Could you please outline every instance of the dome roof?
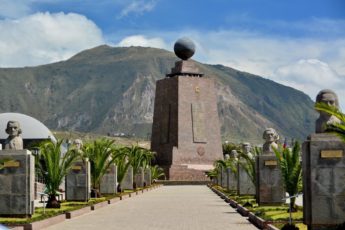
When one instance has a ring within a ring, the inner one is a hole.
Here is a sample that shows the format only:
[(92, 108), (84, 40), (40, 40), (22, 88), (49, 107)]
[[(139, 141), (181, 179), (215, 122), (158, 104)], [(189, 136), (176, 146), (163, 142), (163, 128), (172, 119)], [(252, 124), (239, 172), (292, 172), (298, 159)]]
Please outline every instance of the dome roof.
[(50, 139), (54, 141), (56, 141), (55, 137), (53, 135), (49, 129), (42, 123), (36, 119), (27, 115), (22, 114), (18, 113), (0, 113), (0, 139), (5, 139), (9, 136), (8, 135), (5, 131), (7, 124), (7, 122), (11, 120), (13, 121), (17, 121), (19, 122), (21, 127), (22, 133), (21, 135), (23, 139)]

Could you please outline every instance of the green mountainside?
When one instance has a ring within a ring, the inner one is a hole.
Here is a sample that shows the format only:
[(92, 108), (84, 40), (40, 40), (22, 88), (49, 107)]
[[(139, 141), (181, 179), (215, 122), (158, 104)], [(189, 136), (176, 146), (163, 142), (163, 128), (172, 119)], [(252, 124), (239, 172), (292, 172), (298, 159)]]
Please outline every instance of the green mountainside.
[[(104, 45), (80, 53), (66, 61), (36, 67), (14, 68), (0, 68), (0, 112), (19, 112), (32, 116), (46, 124), (49, 128), (57, 130), (70, 130), (108, 134), (124, 133), (146, 138), (151, 133), (155, 87), (156, 80), (164, 78), (174, 64), (177, 59), (173, 53), (160, 49), (139, 47), (115, 48)], [(196, 62), (200, 70), (208, 77), (215, 79), (218, 98), (218, 109), (221, 122), (221, 128), (223, 139), (233, 142), (246, 141), (261, 143), (262, 133), (265, 127), (274, 127), (283, 137), (303, 139), (314, 130), (314, 122), (316, 118), (316, 114), (313, 109), (313, 101), (305, 94), (292, 88), (284, 86), (264, 78), (219, 65), (207, 65)]]

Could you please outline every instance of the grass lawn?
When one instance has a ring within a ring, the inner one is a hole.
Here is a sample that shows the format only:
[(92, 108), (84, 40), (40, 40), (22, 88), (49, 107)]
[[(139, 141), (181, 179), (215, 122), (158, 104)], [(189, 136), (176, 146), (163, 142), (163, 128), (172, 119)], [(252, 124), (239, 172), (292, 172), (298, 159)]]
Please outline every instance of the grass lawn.
[(75, 210), (98, 203), (108, 200), (115, 197), (120, 196), (118, 195), (113, 195), (109, 196), (105, 196), (100, 198), (92, 198), (87, 202), (69, 202), (65, 201), (61, 202), (61, 208), (59, 209), (45, 209), (45, 212), (42, 206), (40, 207), (36, 207), (35, 210), (35, 214), (30, 218), (22, 218), (4, 217), (0, 217), (0, 223), (3, 224), (23, 224), (30, 223), (41, 220), (61, 214)]
[[(227, 195), (230, 199), (235, 200), (238, 204), (242, 205), (250, 203), (252, 205), (245, 207), (256, 215), (260, 217), (265, 220), (274, 222), (277, 221), (274, 225), (279, 228), (283, 227), (285, 221), (287, 224), (289, 220), (288, 204), (285, 204), (273, 206), (260, 206), (257, 204), (254, 196), (238, 196), (235, 191), (229, 191), (219, 186), (214, 186), (212, 187), (222, 192)], [(299, 207), (297, 212), (292, 213), (292, 220), (300, 222), (303, 221), (303, 211), (301, 207)], [(297, 226), (302, 230), (306, 230), (307, 226), (302, 223), (298, 223)]]

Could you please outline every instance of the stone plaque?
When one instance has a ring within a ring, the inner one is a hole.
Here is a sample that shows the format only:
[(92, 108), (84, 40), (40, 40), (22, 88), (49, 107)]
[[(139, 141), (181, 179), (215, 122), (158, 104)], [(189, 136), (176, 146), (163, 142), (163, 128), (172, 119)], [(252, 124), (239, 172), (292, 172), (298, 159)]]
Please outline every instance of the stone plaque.
[(278, 164), (276, 160), (266, 160), (265, 162), (265, 166), (277, 166)]
[(81, 169), (83, 168), (79, 165), (74, 165), (74, 167), (73, 165), (71, 169), (77, 171), (83, 170)]
[(342, 158), (343, 156), (343, 150), (321, 150), (321, 158)]
[(193, 103), (192, 106), (192, 116), (193, 136), (193, 141), (196, 143), (206, 143), (205, 124), (205, 116), (204, 107), (202, 103), (201, 102), (199, 103)]
[(9, 161), (4, 162), (4, 168), (16, 168), (20, 167), (20, 162), (18, 161), (11, 160)]

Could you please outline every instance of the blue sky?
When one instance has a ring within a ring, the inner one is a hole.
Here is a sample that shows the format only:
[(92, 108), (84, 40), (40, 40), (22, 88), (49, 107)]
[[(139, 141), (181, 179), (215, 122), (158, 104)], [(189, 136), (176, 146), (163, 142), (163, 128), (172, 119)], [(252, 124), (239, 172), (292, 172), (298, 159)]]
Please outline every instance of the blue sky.
[(114, 46), (148, 46), (172, 50), (173, 44), (179, 37), (188, 36), (197, 44), (197, 51), (194, 59), (203, 63), (220, 64), (262, 76), (303, 91), (314, 99), (318, 91), (324, 88), (330, 88), (336, 91), (340, 98), (341, 106), (345, 109), (345, 0), (216, 0), (67, 0), (0, 0), (0, 67), (16, 67), (40, 65), (67, 59), (79, 51), (102, 44)]

